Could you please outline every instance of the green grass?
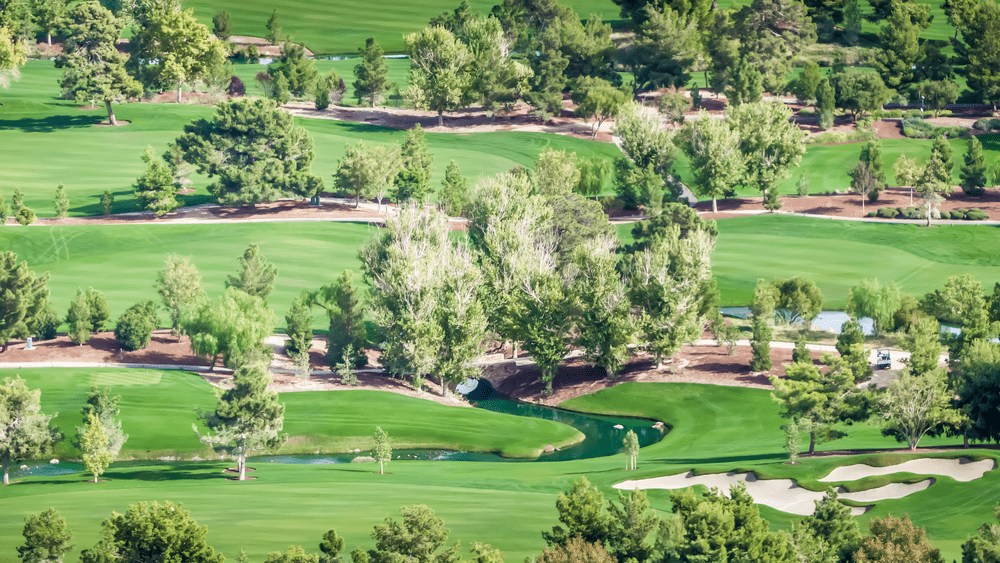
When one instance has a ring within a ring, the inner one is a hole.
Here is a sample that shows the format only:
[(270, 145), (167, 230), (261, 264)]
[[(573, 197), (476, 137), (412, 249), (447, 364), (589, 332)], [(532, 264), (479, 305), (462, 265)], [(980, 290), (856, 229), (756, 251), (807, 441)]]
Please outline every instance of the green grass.
[[(168, 143), (179, 137), (185, 124), (213, 113), (209, 106), (138, 103), (117, 105), (116, 117), (133, 122), (121, 128), (93, 127), (107, 117), (103, 109), (79, 110), (75, 103), (57, 99), (59, 70), (49, 61), (33, 61), (24, 67), (21, 80), (0, 94), (0, 170), (4, 171), (0, 186), (8, 202), (16, 187), (25, 192), (25, 203), (43, 217), (55, 216), (54, 194), (57, 184), (65, 184), (70, 202), (70, 215), (91, 215), (100, 214), (99, 198), (106, 188), (116, 195), (115, 213), (137, 210), (131, 186), (145, 168), (140, 156), (148, 144), (158, 151), (165, 151)], [(454, 159), (469, 180), (523, 166), (531, 166), (540, 151), (549, 148), (570, 150), (583, 157), (598, 156), (611, 158), (619, 154), (614, 145), (554, 134), (509, 132), (467, 134), (431, 133), (426, 135), (434, 158), (433, 189), (439, 189), (448, 163)], [(319, 119), (299, 118), (295, 121), (309, 130), (314, 139), (316, 155), (312, 170), (323, 177), (326, 187), (332, 191), (334, 173), (347, 145), (362, 140), (374, 143), (396, 143), (402, 140), (403, 132), (384, 127)], [(195, 176), (195, 194), (182, 197), (187, 205), (209, 202), (207, 177)], [(249, 86), (256, 87), (251, 78), (257, 67), (240, 66), (248, 72)]]
[[(353, 54), (365, 44), (366, 37), (375, 37), (386, 52), (403, 52), (403, 35), (418, 31), (427, 25), (430, 19), (446, 11), (451, 12), (459, 5), (455, 0), (420, 0), (384, 6), (347, 0), (324, 0), (320, 2), (297, 0), (270, 3), (233, 0), (187, 0), (183, 2), (183, 8), (194, 8), (197, 17), (211, 27), (211, 17), (221, 10), (226, 10), (232, 18), (234, 34), (263, 37), (267, 32), (265, 25), (273, 9), (277, 8), (283, 34), (289, 34), (297, 41), (304, 42), (312, 51), (322, 54)], [(596, 14), (607, 20), (619, 20), (619, 8), (610, 0), (569, 0), (564, 3), (572, 6), (583, 19)], [(471, 0), (469, 4), (474, 12), (489, 13), (493, 5), (499, 3), (493, 0)]]
[[(64, 314), (79, 287), (93, 286), (108, 295), (112, 324), (124, 310), (136, 302), (148, 299), (161, 303), (154, 287), (157, 273), (169, 253), (188, 256), (203, 276), (202, 286), (212, 298), (223, 293), (225, 280), (239, 271), (237, 259), (251, 242), (260, 244), (262, 252), (278, 269), (278, 277), (268, 303), (278, 318), (278, 329), (283, 330), (284, 318), (294, 298), (304, 291), (312, 291), (335, 280), (344, 269), (352, 269), (356, 275), (356, 283), (361, 283), (358, 249), (373, 231), (374, 227), (349, 223), (246, 223), (240, 224), (188, 225), (120, 225), (8, 228), (0, 230), (0, 248), (13, 251), (37, 273), (51, 272), (51, 300), (58, 312)], [(316, 310), (314, 327), (327, 327), (322, 310)], [(166, 314), (161, 314), (161, 321), (167, 322)]]
[[(712, 258), (713, 272), (718, 279), (723, 302), (727, 305), (745, 305), (751, 301), (755, 280), (802, 276), (814, 280), (823, 292), (825, 309), (840, 309), (844, 307), (849, 289), (865, 278), (878, 278), (882, 283), (893, 282), (898, 283), (902, 293), (919, 297), (929, 291), (942, 287), (949, 276), (970, 273), (982, 282), (987, 291), (1000, 279), (1000, 260), (992, 250), (1000, 244), (1000, 230), (990, 226), (947, 226), (927, 228), (915, 225), (895, 225), (767, 215), (718, 220), (720, 235)], [(623, 241), (631, 242), (631, 225), (621, 225), (618, 231)]]
[[(243, 547), (254, 561), (289, 544), (313, 546), (324, 531), (332, 527), (345, 539), (348, 550), (371, 547), (370, 529), (387, 516), (396, 516), (399, 505), (426, 503), (445, 519), (454, 540), (491, 542), (505, 552), (507, 561), (517, 561), (541, 551), (539, 531), (556, 524), (555, 496), (583, 474), (609, 497), (616, 494), (610, 486), (623, 480), (677, 473), (696, 468), (704, 472), (754, 470), (763, 476), (799, 479), (805, 486), (820, 487), (815, 481), (836, 466), (867, 461), (871, 456), (805, 459), (800, 466), (785, 466), (778, 408), (766, 391), (695, 384), (629, 384), (568, 401), (560, 406), (586, 411), (664, 419), (673, 428), (663, 441), (640, 451), (638, 471), (624, 473), (620, 456), (566, 462), (521, 464), (495, 463), (392, 461), (385, 476), (375, 474), (371, 465), (296, 466), (258, 463), (254, 482), (234, 483), (222, 479), (220, 463), (119, 464), (110, 469), (107, 483), (87, 484), (81, 475), (29, 478), (2, 491), (0, 510), (10, 517), (0, 520), (0, 551), (9, 552), (20, 542), (21, 517), (53, 506), (66, 517), (77, 548), (66, 560), (72, 562), (98, 539), (98, 524), (111, 513), (139, 500), (182, 501), (200, 523), (210, 526), (209, 542), (232, 558)], [(957, 545), (991, 516), (993, 505), (1000, 501), (1000, 472), (991, 472), (981, 481), (960, 483), (944, 478), (927, 490), (902, 499), (879, 503), (876, 510), (861, 518), (862, 524), (873, 515), (909, 513), (943, 549), (946, 559), (958, 556)], [(819, 446), (820, 450), (897, 447), (872, 425), (847, 426), (848, 438)], [(798, 518), (762, 507), (773, 528), (785, 527)], [(667, 491), (650, 491), (651, 504), (659, 511), (670, 511)], [(381, 410), (357, 415), (370, 424), (381, 424), (387, 415)], [(956, 443), (948, 439), (928, 439), (921, 445), (931, 447)], [(409, 413), (411, 425), (432, 409)], [(973, 450), (961, 453), (995, 456), (993, 452)], [(78, 410), (77, 403), (64, 407), (68, 413)]]
[[(537, 457), (547, 443), (562, 447), (578, 442), (584, 436), (570, 426), (552, 421), (514, 416), (479, 409), (447, 406), (425, 400), (382, 391), (353, 390), (334, 392), (291, 392), (279, 396), (286, 407), (284, 429), (290, 439), (279, 453), (328, 453), (371, 448), (374, 427), (380, 424), (389, 434), (396, 449), (421, 448), (493, 452), (512, 457)], [(45, 412), (59, 412), (55, 422), (67, 437), (54, 452), (57, 457), (79, 456), (72, 444), (77, 426), (82, 424), (80, 412), (91, 386), (110, 387), (112, 394), (121, 394), (121, 424), (129, 439), (120, 455), (122, 459), (153, 459), (168, 455), (189, 458), (195, 455), (212, 456), (211, 450), (200, 443), (191, 426), (198, 421), (196, 412), (213, 410), (216, 402), (212, 386), (194, 372), (109, 368), (94, 370), (60, 369), (29, 369), (0, 373), (1, 377), (22, 376), (30, 388), (40, 388)]]

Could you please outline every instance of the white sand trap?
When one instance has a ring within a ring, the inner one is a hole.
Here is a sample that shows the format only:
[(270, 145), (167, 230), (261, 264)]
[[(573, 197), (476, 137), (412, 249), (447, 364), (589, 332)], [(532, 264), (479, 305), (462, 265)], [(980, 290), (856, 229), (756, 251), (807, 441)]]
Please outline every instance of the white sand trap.
[(996, 461), (990, 459), (972, 463), (968, 458), (951, 459), (926, 458), (907, 461), (900, 464), (883, 467), (875, 467), (863, 464), (859, 464), (835, 468), (829, 475), (818, 480), (822, 482), (844, 482), (858, 480), (866, 477), (886, 475), (894, 473), (905, 472), (916, 474), (938, 475), (951, 477), (957, 481), (966, 482), (981, 478), (985, 472), (993, 470), (997, 467)]
[[(614, 488), (627, 490), (640, 489), (682, 489), (696, 485), (719, 488), (728, 497), (730, 486), (741, 482), (746, 483), (747, 492), (752, 496), (755, 502), (785, 512), (798, 515), (811, 515), (815, 509), (814, 501), (820, 501), (826, 493), (811, 491), (798, 486), (794, 480), (786, 479), (758, 480), (754, 473), (743, 473), (714, 474), (697, 476), (692, 471), (684, 474), (639, 480), (627, 481), (614, 485)], [(934, 481), (930, 479), (914, 484), (894, 484), (854, 493), (848, 493), (842, 488), (838, 488), (839, 498), (860, 502), (873, 502), (881, 500), (901, 498), (913, 493), (927, 489)], [(850, 507), (853, 515), (863, 514), (868, 509), (864, 507)]]

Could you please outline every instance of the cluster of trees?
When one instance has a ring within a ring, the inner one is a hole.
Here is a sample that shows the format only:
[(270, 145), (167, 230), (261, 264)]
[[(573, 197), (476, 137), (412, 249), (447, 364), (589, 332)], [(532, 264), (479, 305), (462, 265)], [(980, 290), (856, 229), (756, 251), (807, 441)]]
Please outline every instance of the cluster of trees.
[[(8, 206), (1, 191), (0, 192), (0, 226), (6, 225), (7, 217), (14, 217), (21, 225), (26, 226), (31, 224), (35, 221), (36, 217), (35, 211), (23, 203), (23, 194), (19, 189), (15, 189), (12, 199), (11, 205)], [(65, 213), (68, 208), (68, 202), (65, 198), (64, 188), (61, 186), (57, 189), (56, 204), (61, 216), (65, 217)]]
[(438, 378), (445, 393), (448, 385), (475, 374), (469, 362), (479, 356), (488, 335), (524, 348), (533, 355), (548, 393), (560, 362), (572, 344), (584, 348), (587, 359), (614, 378), (637, 344), (655, 356), (658, 367), (696, 334), (718, 299), (708, 262), (717, 234), (714, 223), (703, 221), (686, 206), (670, 205), (664, 213), (634, 229), (636, 243), (622, 249), (598, 203), (571, 191), (579, 179), (574, 155), (552, 150), (541, 155), (533, 173), (520, 169), (478, 182), (469, 199), (469, 241), (458, 243), (448, 238), (447, 217), (436, 210), (407, 205), (360, 251), (365, 277), (372, 288), (369, 308), (381, 332), (382, 362), (392, 374), (411, 376), (419, 387), (427, 376)]
[[(872, 519), (869, 534), (862, 534), (849, 508), (838, 500), (837, 493), (831, 490), (816, 505), (814, 514), (793, 524), (789, 531), (772, 532), (743, 484), (732, 486), (726, 495), (717, 489), (700, 498), (690, 490), (670, 492), (673, 515), (662, 517), (650, 510), (646, 492), (636, 489), (628, 495), (618, 492), (618, 503), (609, 501), (605, 510), (603, 495), (583, 477), (574, 483), (571, 489), (559, 495), (556, 506), (561, 524), (542, 534), (548, 546), (536, 560), (551, 563), (582, 561), (594, 563), (634, 562), (639, 563), (691, 563), (703, 561), (732, 562), (749, 560), (779, 563), (805, 562), (828, 563), (906, 561), (926, 563), (944, 563), (939, 551), (931, 546), (924, 529), (914, 526), (907, 516)], [(998, 544), (995, 534), (996, 525), (985, 525), (979, 535), (963, 544), (963, 553), (978, 554), (978, 558), (965, 559), (970, 563), (985, 563)]]

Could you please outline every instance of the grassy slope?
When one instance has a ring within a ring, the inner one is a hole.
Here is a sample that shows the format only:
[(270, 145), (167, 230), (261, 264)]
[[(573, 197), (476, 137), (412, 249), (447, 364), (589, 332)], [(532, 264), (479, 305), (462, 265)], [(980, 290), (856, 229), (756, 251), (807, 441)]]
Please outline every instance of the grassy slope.
[[(26, 195), (25, 203), (43, 217), (55, 215), (53, 199), (56, 185), (66, 184), (72, 216), (100, 214), (99, 198), (106, 188), (116, 196), (115, 212), (134, 211), (136, 207), (131, 185), (145, 168), (140, 157), (147, 144), (162, 152), (181, 133), (185, 124), (210, 115), (212, 111), (208, 106), (165, 104), (123, 104), (116, 107), (116, 117), (133, 122), (122, 128), (97, 128), (92, 125), (107, 118), (103, 110), (79, 110), (74, 103), (57, 99), (59, 70), (49, 61), (32, 61), (24, 69), (21, 80), (0, 94), (0, 170), (4, 171), (0, 186), (8, 202), (14, 189), (20, 188)], [(613, 145), (559, 135), (515, 132), (474, 134), (427, 134), (435, 162), (432, 187), (439, 188), (448, 164), (454, 158), (466, 177), (474, 180), (482, 175), (492, 175), (518, 165), (531, 166), (540, 151), (549, 147), (576, 152), (582, 156), (598, 155), (611, 158), (619, 153)], [(314, 138), (316, 154), (313, 171), (323, 177), (328, 189), (333, 185), (332, 175), (347, 145), (362, 140), (375, 143), (400, 142), (403, 132), (388, 128), (327, 120), (299, 118), (296, 123), (307, 128)], [(205, 177), (195, 177), (196, 194), (183, 197), (188, 205), (210, 201), (205, 187), (210, 181)]]
[[(380, 425), (388, 432), (397, 448), (439, 448), (472, 451), (491, 451), (514, 457), (535, 457), (546, 444), (561, 446), (577, 442), (583, 436), (572, 427), (551, 421), (525, 418), (477, 409), (445, 406), (432, 402), (387, 392), (356, 390), (336, 392), (299, 392), (282, 394), (281, 399), (286, 405), (284, 430), (291, 438), (281, 453), (345, 452), (354, 448), (369, 449), (374, 426)], [(124, 432), (130, 436), (121, 457), (146, 459), (169, 455), (210, 455), (210, 451), (201, 445), (191, 427), (197, 420), (196, 412), (214, 409), (213, 389), (199, 374), (177, 371), (108, 369), (100, 370), (50, 369), (28, 369), (17, 372), (33, 388), (41, 388), (44, 411), (60, 413), (55, 422), (67, 436), (55, 453), (59, 457), (79, 455), (71, 443), (81, 422), (79, 414), (90, 386), (110, 387), (113, 394), (122, 394), (121, 417)]]
[[(865, 278), (878, 278), (881, 282), (897, 282), (902, 292), (917, 297), (942, 286), (950, 275), (970, 273), (979, 279), (988, 291), (1000, 278), (1000, 262), (990, 250), (1000, 244), (1000, 229), (987, 226), (954, 226), (925, 228), (914, 225), (894, 225), (827, 220), (782, 216), (756, 216), (718, 221), (720, 235), (712, 260), (724, 305), (744, 305), (751, 301), (755, 280), (801, 276), (813, 279), (823, 291), (826, 309), (838, 309), (844, 307), (849, 289)], [(631, 242), (631, 225), (623, 225), (619, 227), (620, 238)]]
[[(110, 482), (94, 487), (78, 476), (26, 478), (25, 483), (4, 490), (0, 508), (12, 516), (0, 521), (0, 549), (9, 552), (20, 539), (21, 516), (55, 506), (67, 518), (79, 550), (96, 542), (98, 523), (113, 510), (123, 511), (132, 502), (157, 499), (184, 502), (199, 522), (210, 525), (209, 542), (232, 558), (244, 546), (253, 560), (290, 544), (313, 545), (324, 531), (334, 526), (346, 540), (347, 550), (371, 547), (370, 528), (403, 504), (427, 503), (443, 516), (455, 539), (490, 542), (505, 551), (507, 561), (516, 561), (541, 550), (540, 530), (556, 523), (555, 496), (582, 474), (611, 496), (611, 485), (622, 480), (682, 472), (696, 467), (703, 471), (756, 470), (767, 476), (797, 478), (810, 487), (835, 465), (857, 463), (865, 457), (808, 459), (798, 466), (784, 466), (779, 412), (766, 391), (688, 384), (626, 384), (567, 402), (561, 406), (584, 410), (647, 416), (666, 421), (674, 427), (662, 442), (641, 450), (637, 472), (622, 472), (623, 456), (565, 462), (521, 464), (442, 462), (392, 462), (387, 476), (373, 474), (371, 465), (292, 466), (272, 464), (257, 467), (256, 481), (240, 484), (224, 481), (218, 473), (224, 465), (208, 463), (111, 468)], [(980, 481), (959, 484), (943, 478), (930, 489), (903, 499), (881, 503), (872, 515), (910, 513), (945, 550), (946, 558), (957, 556), (956, 546), (981, 523), (989, 520), (993, 505), (1000, 501), (997, 471)], [(881, 437), (876, 427), (863, 425), (847, 428), (849, 438), (820, 446), (819, 450), (896, 447), (894, 441)], [(794, 519), (764, 507), (763, 512), (775, 527), (785, 527)], [(650, 495), (654, 508), (669, 511), (668, 494), (654, 491)], [(930, 439), (921, 445), (944, 445), (955, 440)], [(67, 560), (76, 560), (77, 550)]]
[[(371, 3), (346, 0), (324, 0), (320, 2), (289, 0), (278, 3), (250, 2), (235, 0), (184, 0), (183, 8), (194, 8), (199, 19), (211, 26), (211, 17), (220, 10), (226, 10), (233, 20), (233, 34), (263, 36), (267, 33), (265, 24), (273, 9), (277, 9), (283, 32), (304, 43), (314, 52), (324, 54), (353, 54), (364, 45), (366, 38), (375, 37), (386, 52), (403, 52), (403, 35), (420, 30), (433, 17), (456, 8), (459, 2), (451, 0), (416, 0), (383, 7)], [(600, 15), (606, 20), (619, 19), (619, 8), (610, 0), (567, 0), (583, 19), (592, 14)], [(497, 1), (491, 0), (469, 0), (473, 11), (487, 13)]]
[[(139, 301), (150, 299), (160, 302), (153, 285), (167, 255), (173, 253), (190, 257), (203, 276), (202, 285), (211, 298), (222, 294), (227, 276), (237, 274), (238, 258), (250, 243), (258, 243), (268, 259), (278, 267), (279, 274), (269, 304), (276, 314), (280, 331), (292, 300), (302, 292), (333, 282), (343, 269), (352, 269), (361, 284), (357, 252), (374, 227), (347, 223), (266, 223), (261, 224), (197, 225), (122, 225), (8, 228), (0, 231), (0, 248), (13, 251), (39, 274), (46, 271), (51, 273), (52, 302), (60, 314), (65, 312), (78, 287), (94, 286), (107, 294), (113, 322), (126, 308)], [(320, 309), (315, 314), (316, 328), (326, 327)], [(164, 324), (168, 318), (161, 314)]]

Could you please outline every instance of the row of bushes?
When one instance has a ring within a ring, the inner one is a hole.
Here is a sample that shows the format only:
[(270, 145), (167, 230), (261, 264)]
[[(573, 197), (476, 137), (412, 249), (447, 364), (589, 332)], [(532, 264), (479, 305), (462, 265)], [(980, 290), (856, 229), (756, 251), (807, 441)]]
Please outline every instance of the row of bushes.
[[(878, 217), (890, 219), (898, 218), (909, 219), (925, 219), (923, 211), (916, 207), (911, 206), (909, 207), (883, 207), (868, 213), (868, 217)], [(938, 218), (943, 219), (978, 221), (990, 219), (987, 213), (980, 209), (976, 208), (958, 208), (951, 211), (941, 211)]]
[(1000, 130), (1000, 119), (992, 118), (981, 118), (976, 121), (973, 125), (973, 129), (984, 131), (995, 131)]
[(858, 128), (854, 131), (830, 131), (810, 136), (805, 140), (806, 144), (834, 144), (856, 142), (875, 140), (875, 134), (874, 129), (864, 127), (859, 123)]
[(961, 127), (957, 127), (937, 126), (919, 117), (907, 117), (902, 120), (903, 133), (905, 137), (924, 139), (937, 137), (942, 135), (951, 138), (966, 138), (970, 136), (968, 129)]

